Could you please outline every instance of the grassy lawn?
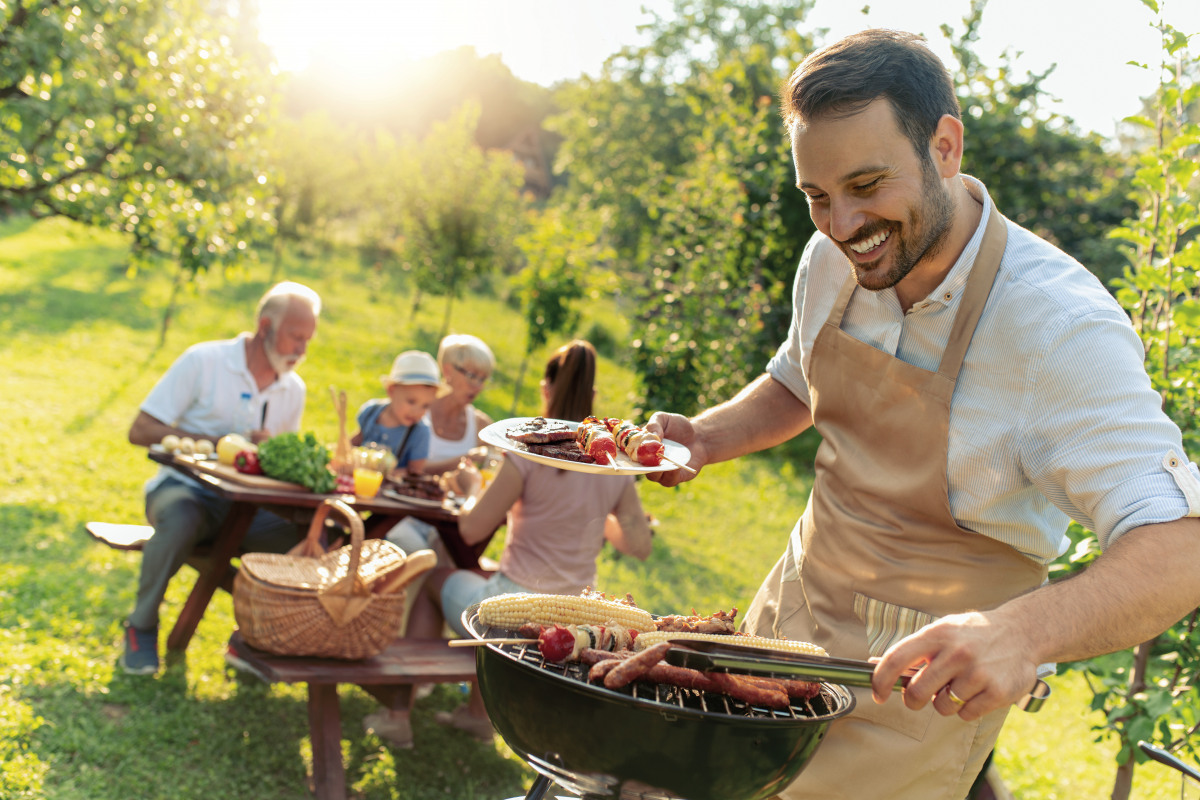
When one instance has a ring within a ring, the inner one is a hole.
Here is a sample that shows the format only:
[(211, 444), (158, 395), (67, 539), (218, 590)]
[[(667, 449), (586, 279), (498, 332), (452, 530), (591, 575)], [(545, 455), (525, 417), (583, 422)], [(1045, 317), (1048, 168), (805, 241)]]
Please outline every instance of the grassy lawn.
[[(0, 797), (84, 800), (139, 798), (305, 798), (311, 762), (303, 689), (240, 681), (225, 669), (221, 653), (234, 624), (230, 597), (218, 594), (184, 657), (153, 678), (133, 678), (117, 669), (121, 622), (133, 603), (140, 556), (112, 551), (92, 542), (82, 527), (87, 520), (142, 523), (142, 486), (154, 467), (124, 436), (140, 402), (172, 360), (192, 342), (227, 337), (252, 326), (253, 305), (270, 279), (266, 264), (208, 277), (190, 291), (159, 348), (159, 326), (172, 281), (166, 271), (128, 275), (125, 248), (118, 239), (54, 220), (0, 222), (0, 413), (6, 442), (0, 450), (0, 520), (7, 545), (0, 578)], [(645, 564), (604, 552), (599, 589), (632, 593), (642, 606), (664, 613), (746, 606), (776, 558), (808, 494), (814, 440), (808, 436), (770, 453), (705, 470), (703, 477), (674, 490), (642, 484), (643, 503), (659, 520), (653, 556)], [(413, 316), (410, 296), (343, 254), (292, 258), (284, 276), (314, 285), (327, 303), (303, 374), (310, 389), (304, 428), (332, 441), (337, 427), (327, 387), (346, 389), (351, 408), (381, 393), (379, 379), (397, 352), (414, 347), (435, 351), (444, 310), (441, 299), (428, 299)], [(462, 702), (459, 686), (444, 686), (418, 705), (415, 750), (396, 751), (360, 731), (360, 718), (375, 707), (367, 694), (343, 689), (343, 748), (353, 798), (505, 798), (524, 794), (534, 774), (499, 741), (485, 746), (433, 723), (433, 714)], [(1114, 745), (1093, 743), (1086, 687), (1071, 675), (1055, 678), (1056, 695), (1037, 716), (1014, 713), (1001, 739), (997, 760), (1014, 793), (1023, 798), (1106, 798), (1112, 779)], [(494, 419), (536, 411), (536, 381), (546, 353), (534, 353), (520, 393), (515, 388), (523, 354), (523, 325), (498, 292), (465, 298), (454, 305), (451, 328), (483, 337), (498, 355), (499, 369), (479, 403)], [(629, 412), (632, 378), (619, 356), (628, 334), (620, 314), (597, 301), (580, 332), (603, 330), (617, 345), (601, 363), (597, 408), (612, 416)], [(1163, 766), (1139, 767), (1135, 798), (1178, 797), (1180, 780)], [(164, 629), (174, 623), (194, 576), (186, 568), (171, 585), (162, 613)]]

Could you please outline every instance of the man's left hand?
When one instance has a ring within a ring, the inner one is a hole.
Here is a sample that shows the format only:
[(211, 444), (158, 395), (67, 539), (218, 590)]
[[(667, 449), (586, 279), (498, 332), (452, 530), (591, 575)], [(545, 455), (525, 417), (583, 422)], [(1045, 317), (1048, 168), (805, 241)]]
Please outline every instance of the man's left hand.
[(972, 612), (944, 617), (892, 646), (878, 662), (872, 679), (873, 695), (877, 703), (885, 702), (900, 675), (911, 667), (920, 667), (903, 692), (904, 704), (918, 711), (929, 702), (943, 716), (957, 715), (970, 721), (1017, 702), (1035, 686), (1037, 662), (1023, 650), (1021, 632), (1012, 632), (987, 614)]

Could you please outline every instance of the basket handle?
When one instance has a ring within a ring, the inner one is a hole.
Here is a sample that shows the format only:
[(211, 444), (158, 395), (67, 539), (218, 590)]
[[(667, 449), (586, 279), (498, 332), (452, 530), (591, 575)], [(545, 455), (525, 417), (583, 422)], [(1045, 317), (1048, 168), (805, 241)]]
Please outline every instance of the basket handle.
[(358, 573), (362, 546), (365, 534), (362, 520), (356, 511), (343, 501), (335, 498), (326, 498), (316, 510), (304, 542), (305, 553), (319, 555), (323, 553), (319, 540), (324, 528), (324, 522), (331, 511), (336, 510), (343, 516), (350, 525), (351, 541), (351, 551), (347, 574), (350, 579), (347, 583), (352, 588)]

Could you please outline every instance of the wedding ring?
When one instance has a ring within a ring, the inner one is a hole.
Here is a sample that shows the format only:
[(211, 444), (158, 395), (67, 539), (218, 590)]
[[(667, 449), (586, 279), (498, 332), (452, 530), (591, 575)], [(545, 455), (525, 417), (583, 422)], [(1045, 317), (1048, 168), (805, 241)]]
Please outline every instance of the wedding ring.
[(946, 691), (949, 698), (956, 706), (961, 707), (965, 705), (966, 701), (958, 697), (953, 691), (951, 687), (947, 684)]

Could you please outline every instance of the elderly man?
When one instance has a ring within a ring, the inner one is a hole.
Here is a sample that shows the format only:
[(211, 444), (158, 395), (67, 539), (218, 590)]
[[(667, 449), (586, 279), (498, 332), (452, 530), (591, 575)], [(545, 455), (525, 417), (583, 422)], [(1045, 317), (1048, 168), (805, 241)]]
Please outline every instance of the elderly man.
[[(299, 430), (307, 387), (296, 372), (315, 333), (321, 304), (317, 293), (299, 283), (283, 282), (267, 291), (258, 304), (255, 333), (243, 333), (231, 340), (204, 342), (190, 347), (170, 367), (143, 402), (129, 432), (129, 442), (145, 447), (159, 442), (168, 434), (216, 441), (229, 432), (245, 433), (256, 443), (275, 433)], [(154, 674), (158, 668), (157, 636), (159, 608), (168, 583), (197, 545), (214, 537), (229, 510), (230, 503), (188, 477), (164, 465), (145, 487), (146, 515), (155, 532), (144, 547), (136, 604), (125, 625), (124, 651), (119, 662), (131, 674)], [(266, 511), (258, 511), (247, 534), (245, 549), (283, 553), (299, 541), (301, 531), (292, 523)], [(254, 411), (255, 431), (238, 430), (240, 414), (247, 405)]]
[[(691, 447), (693, 468), (765, 449), (814, 426), (822, 436), (810, 502), (750, 608), (744, 625), (753, 633), (816, 642), (836, 657), (877, 658), (873, 698), (863, 693), (852, 715), (834, 722), (816, 756), (783, 798), (923, 800), (962, 800), (996, 738), (1008, 710), (1055, 661), (1080, 659), (1128, 647), (1163, 631), (1200, 602), (1200, 476), (1183, 455), (1181, 432), (1163, 413), (1142, 364), (1143, 349), (1124, 312), (1091, 274), (1064, 253), (1001, 216), (981, 182), (960, 173), (965, 131), (951, 77), (918, 36), (878, 29), (853, 35), (811, 55), (793, 74), (782, 98), (798, 181), (817, 229), (797, 268), (790, 333), (762, 375), (732, 400), (692, 418), (656, 413), (647, 427)], [(1095, 530), (1106, 552), (1078, 578), (1047, 585), (1047, 565), (1066, 550), (1069, 518)], [(900, 698), (888, 696), (900, 673), (920, 668)], [(678, 471), (651, 476), (667, 486), (692, 477)]]

